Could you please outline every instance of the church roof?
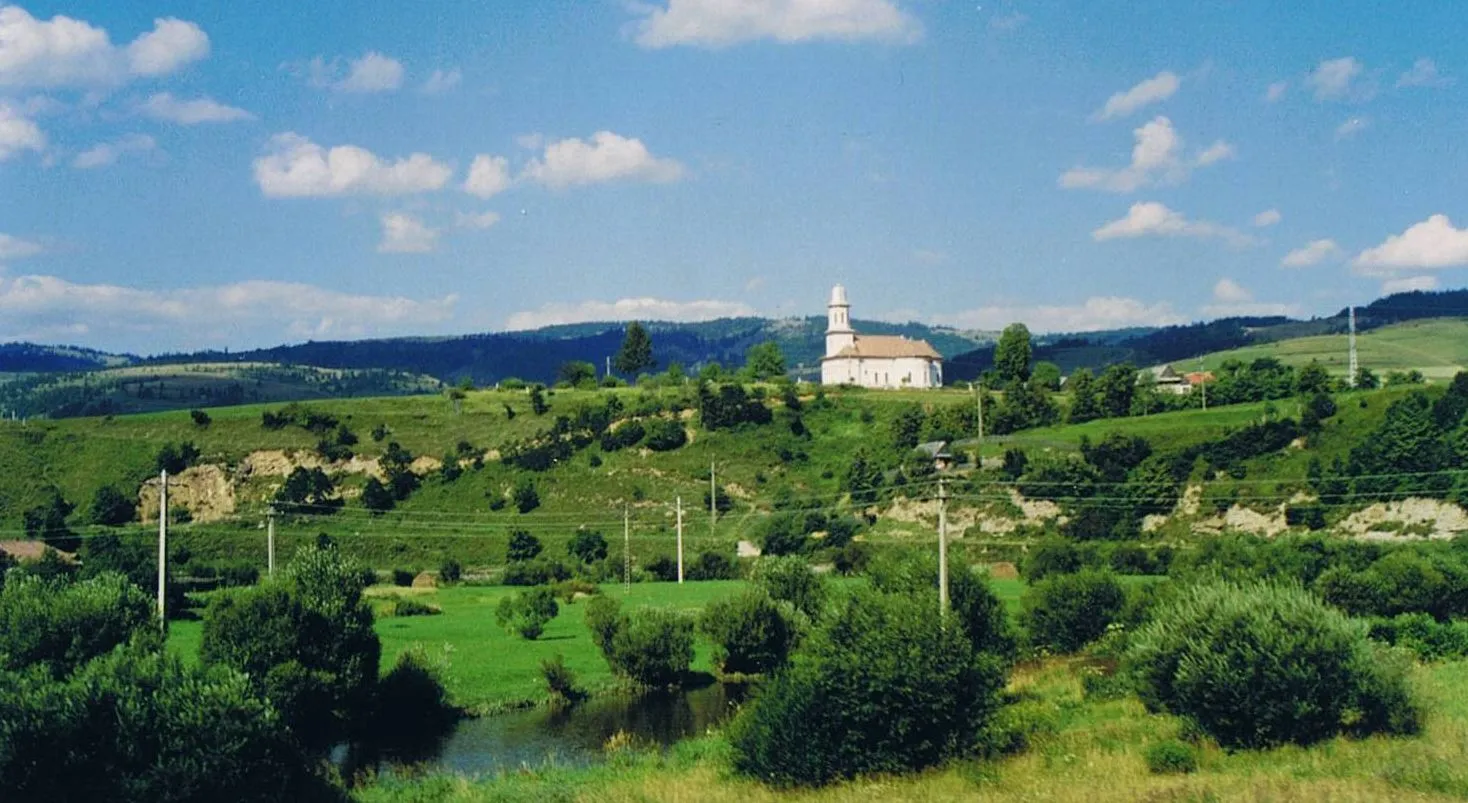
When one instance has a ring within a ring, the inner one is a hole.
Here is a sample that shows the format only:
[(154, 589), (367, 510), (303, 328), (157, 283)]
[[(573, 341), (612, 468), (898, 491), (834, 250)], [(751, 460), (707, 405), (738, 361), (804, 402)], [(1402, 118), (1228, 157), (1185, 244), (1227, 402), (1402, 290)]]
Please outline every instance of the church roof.
[(903, 336), (871, 335), (856, 335), (853, 344), (845, 347), (837, 354), (824, 359), (857, 358), (923, 358), (941, 361), (941, 356), (926, 340), (913, 340)]

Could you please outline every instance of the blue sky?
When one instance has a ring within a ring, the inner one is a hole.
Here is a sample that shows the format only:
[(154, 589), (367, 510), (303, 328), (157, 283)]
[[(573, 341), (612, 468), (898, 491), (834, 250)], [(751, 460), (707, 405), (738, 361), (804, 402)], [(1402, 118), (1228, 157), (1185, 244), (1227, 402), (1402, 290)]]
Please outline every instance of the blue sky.
[(933, 0), (588, 0), (582, 3), (382, 2), (44, 2), (0, 3), (0, 337), (149, 352), (343, 337), (473, 332), (582, 320), (819, 314), (831, 283), (847, 284), (857, 316), (993, 329), (1018, 319), (1043, 332), (1171, 323), (1230, 314), (1327, 314), (1394, 289), (1463, 286), (1468, 261), (1468, 10), (1455, 2), (937, 2)]

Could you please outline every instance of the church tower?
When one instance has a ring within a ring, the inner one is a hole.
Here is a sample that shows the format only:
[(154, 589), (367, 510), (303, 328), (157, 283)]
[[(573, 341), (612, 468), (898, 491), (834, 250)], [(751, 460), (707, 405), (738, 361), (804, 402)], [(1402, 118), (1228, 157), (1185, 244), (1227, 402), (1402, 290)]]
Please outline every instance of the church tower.
[(833, 287), (828, 305), (828, 327), (826, 331), (826, 357), (833, 357), (845, 348), (854, 344), (856, 334), (851, 325), (849, 314), (849, 305), (845, 289), (842, 285), (838, 284)]

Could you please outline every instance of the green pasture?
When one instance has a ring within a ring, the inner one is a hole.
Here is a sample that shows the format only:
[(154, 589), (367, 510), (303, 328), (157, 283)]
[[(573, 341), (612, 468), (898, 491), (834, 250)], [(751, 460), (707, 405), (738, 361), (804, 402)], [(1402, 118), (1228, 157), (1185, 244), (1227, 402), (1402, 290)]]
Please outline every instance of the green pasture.
[[(1393, 371), (1419, 370), (1430, 379), (1445, 380), (1468, 367), (1468, 319), (1430, 319), (1397, 324), (1359, 334), (1357, 340), (1359, 363), (1380, 375)], [(1216, 370), (1225, 360), (1234, 359), (1247, 363), (1259, 358), (1272, 357), (1288, 365), (1299, 366), (1318, 361), (1334, 374), (1344, 377), (1349, 367), (1348, 335), (1338, 334), (1298, 338), (1249, 346), (1208, 354), (1201, 358), (1201, 365), (1208, 370)], [(1178, 371), (1198, 370), (1200, 359), (1172, 363)]]

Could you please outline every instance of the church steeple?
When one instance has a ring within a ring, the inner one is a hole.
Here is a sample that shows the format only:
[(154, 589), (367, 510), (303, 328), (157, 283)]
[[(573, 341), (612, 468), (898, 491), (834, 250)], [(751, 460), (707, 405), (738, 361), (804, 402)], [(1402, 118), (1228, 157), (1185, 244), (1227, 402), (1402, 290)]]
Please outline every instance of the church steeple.
[(834, 356), (846, 347), (855, 344), (855, 333), (851, 326), (849, 312), (850, 308), (845, 289), (842, 285), (838, 284), (833, 287), (828, 305), (828, 326), (826, 332), (826, 357)]

